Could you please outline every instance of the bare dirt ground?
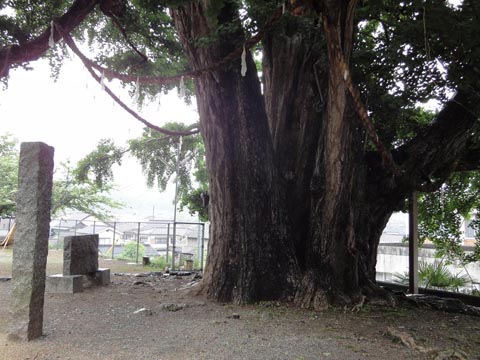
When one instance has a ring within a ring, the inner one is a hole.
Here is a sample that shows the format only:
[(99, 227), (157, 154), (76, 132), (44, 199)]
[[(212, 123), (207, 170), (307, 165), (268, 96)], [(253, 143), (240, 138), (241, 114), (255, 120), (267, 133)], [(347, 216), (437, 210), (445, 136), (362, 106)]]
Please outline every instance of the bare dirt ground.
[[(147, 269), (130, 266), (118, 261), (101, 261), (101, 267), (110, 267), (113, 272), (132, 273), (112, 276), (112, 283), (105, 288), (91, 287), (78, 294), (46, 294), (43, 336), (26, 344), (7, 341), (9, 318), (8, 306), (12, 281), (0, 281), (0, 359), (62, 360), (91, 359), (230, 359), (413, 359), (480, 359), (480, 318), (457, 314), (449, 314), (426, 309), (393, 308), (367, 304), (357, 313), (340, 309), (317, 312), (296, 309), (287, 305), (272, 303), (263, 303), (243, 307), (211, 303), (200, 297), (191, 295), (191, 289), (197, 282), (192, 275), (183, 277), (152, 274), (148, 276), (134, 276), (133, 274)], [(9, 275), (11, 271), (7, 255), (0, 250), (0, 277)], [(48, 265), (48, 273), (60, 272), (61, 262), (54, 258)]]

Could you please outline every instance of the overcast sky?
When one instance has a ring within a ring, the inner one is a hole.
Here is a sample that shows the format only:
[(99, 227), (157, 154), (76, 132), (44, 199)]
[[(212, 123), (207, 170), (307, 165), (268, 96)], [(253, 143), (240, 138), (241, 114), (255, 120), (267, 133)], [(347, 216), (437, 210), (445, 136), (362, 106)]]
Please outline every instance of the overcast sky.
[[(41, 141), (55, 147), (55, 164), (69, 159), (74, 163), (94, 149), (101, 138), (113, 138), (117, 145), (125, 145), (126, 140), (139, 136), (144, 126), (117, 105), (113, 101), (90, 76), (78, 59), (66, 60), (57, 83), (52, 80), (49, 65), (45, 60), (32, 63), (33, 71), (11, 70), (8, 89), (0, 91), (0, 134), (11, 133), (21, 142), (30, 141)], [(120, 191), (114, 195), (129, 203), (121, 212), (122, 218), (135, 220), (151, 215), (155, 209), (155, 216), (171, 219), (173, 215), (173, 185), (166, 194), (159, 194), (157, 190), (147, 190), (140, 166), (132, 159), (125, 159), (123, 167), (115, 169), (115, 179)], [(160, 108), (158, 101), (140, 112), (147, 120), (157, 125), (170, 121), (192, 122), (198, 119), (194, 107), (188, 106), (173, 93), (160, 97)], [(126, 91), (117, 88), (116, 92), (124, 102), (136, 109)]]

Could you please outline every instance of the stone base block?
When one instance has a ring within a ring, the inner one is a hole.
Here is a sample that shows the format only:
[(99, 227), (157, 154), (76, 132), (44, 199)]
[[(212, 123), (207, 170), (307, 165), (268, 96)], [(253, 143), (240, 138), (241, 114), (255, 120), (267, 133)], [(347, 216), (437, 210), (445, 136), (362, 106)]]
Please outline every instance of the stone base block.
[(68, 275), (56, 274), (47, 277), (46, 286), (46, 292), (51, 293), (66, 293), (71, 294), (81, 292), (83, 291), (83, 275)]
[(93, 278), (93, 282), (97, 285), (101, 286), (105, 286), (110, 284), (110, 269), (108, 268), (98, 268), (94, 273)]

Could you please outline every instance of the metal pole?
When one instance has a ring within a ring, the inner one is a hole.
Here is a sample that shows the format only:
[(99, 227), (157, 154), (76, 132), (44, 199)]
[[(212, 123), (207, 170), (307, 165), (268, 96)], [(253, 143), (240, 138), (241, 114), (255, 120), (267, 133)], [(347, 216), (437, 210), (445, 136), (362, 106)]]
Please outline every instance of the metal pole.
[(418, 192), (414, 191), (411, 195), (409, 203), (409, 292), (412, 294), (418, 294)]
[(170, 223), (168, 223), (167, 226), (167, 236), (166, 253), (166, 262), (168, 265), (169, 257), (169, 250), (170, 234)]
[(176, 212), (177, 208), (178, 192), (178, 175), (179, 161), (182, 143), (182, 138), (180, 135), (179, 139), (177, 151), (177, 156), (175, 168), (175, 172), (176, 176), (175, 181), (175, 189), (174, 208), (173, 229), (173, 233), (172, 254), (172, 270), (176, 269), (175, 268), (175, 259), (176, 237)]
[(172, 270), (175, 270), (175, 257), (176, 239), (176, 222), (174, 219), (173, 228), (173, 233), (172, 250)]
[(205, 224), (202, 224), (202, 234), (201, 251), (201, 260), (200, 262), (201, 266), (201, 270), (203, 273), (204, 263), (204, 251), (205, 233)]
[(75, 220), (75, 221), (74, 235), (78, 234), (77, 233), (77, 226), (78, 220)]
[(94, 221), (93, 224), (93, 234), (95, 234), (96, 225), (96, 221)]
[(58, 231), (57, 244), (60, 240), (60, 232), (61, 230), (60, 229), (62, 220), (60, 217), (58, 228)]
[(202, 257), (201, 250), (201, 241), (202, 243), (201, 235), (202, 233), (201, 228), (201, 224), (197, 224), (197, 260), (200, 265), (201, 259), (201, 255)]
[(137, 243), (136, 258), (136, 262), (138, 265), (139, 252), (139, 248), (140, 232), (140, 222), (138, 222), (137, 239)]
[(116, 233), (116, 222), (114, 222), (113, 230), (113, 234), (112, 251), (112, 261), (114, 258), (115, 247)]

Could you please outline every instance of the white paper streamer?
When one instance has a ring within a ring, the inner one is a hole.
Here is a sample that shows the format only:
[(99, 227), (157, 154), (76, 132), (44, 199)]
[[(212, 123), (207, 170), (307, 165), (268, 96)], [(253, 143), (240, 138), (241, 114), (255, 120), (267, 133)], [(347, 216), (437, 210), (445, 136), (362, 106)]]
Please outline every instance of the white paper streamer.
[(182, 76), (180, 80), (179, 89), (179, 95), (181, 98), (185, 97), (185, 91), (184, 76)]
[(241, 57), (241, 73), (242, 77), (246, 77), (245, 76), (247, 72), (246, 54), (246, 49), (244, 44), (243, 49), (243, 51)]
[(55, 43), (54, 38), (54, 23), (52, 19), (51, 24), (51, 28), (50, 35), (49, 39), (48, 44), (50, 48), (54, 47)]
[(101, 86), (101, 90), (104, 91), (105, 89), (105, 82), (104, 84), (105, 78), (105, 74), (103, 70), (100, 81)]
[(138, 78), (137, 76), (136, 87), (133, 99), (134, 103), (137, 103), (139, 99), (140, 93), (140, 89), (139, 76)]
[(160, 91), (157, 96), (158, 100), (157, 105), (157, 111), (159, 111), (161, 107), (161, 102), (162, 92), (160, 87)]

